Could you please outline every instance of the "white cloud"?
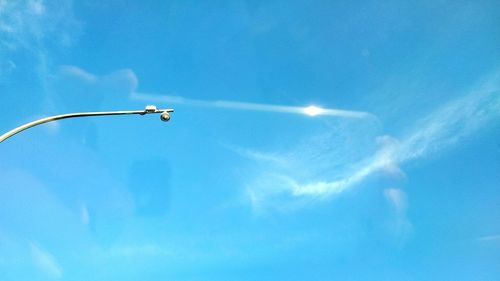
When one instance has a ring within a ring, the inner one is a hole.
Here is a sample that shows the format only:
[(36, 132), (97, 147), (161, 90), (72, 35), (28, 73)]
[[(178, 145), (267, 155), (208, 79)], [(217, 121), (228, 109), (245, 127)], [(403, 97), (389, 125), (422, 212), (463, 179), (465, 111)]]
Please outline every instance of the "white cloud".
[(75, 18), (73, 14), (71, 1), (67, 0), (52, 1), (47, 4), (40, 0), (12, 0), (10, 1), (2, 1), (0, 4), (0, 50), (6, 47), (9, 50), (14, 50), (20, 48), (37, 52), (44, 46), (45, 40), (49, 40), (56, 45), (66, 46), (72, 40), (67, 40), (77, 34), (81, 24)]
[(30, 248), (32, 257), (36, 265), (40, 270), (51, 278), (56, 279), (60, 279), (63, 275), (63, 271), (61, 267), (57, 262), (55, 258), (48, 252), (42, 249), (34, 243), (30, 243)]
[[(277, 163), (264, 163), (259, 159), (266, 159), (265, 153), (253, 152), (260, 168), (260, 172), (246, 180), (246, 194), (254, 209), (260, 209), (268, 207), (276, 208), (277, 204), (286, 205), (292, 205), (302, 198), (306, 197), (327, 198), (333, 195), (341, 193), (361, 183), (367, 178), (376, 173), (381, 172), (395, 176), (405, 176), (399, 166), (410, 161), (420, 159), (429, 155), (433, 156), (459, 142), (466, 137), (476, 132), (494, 119), (500, 117), (500, 78), (497, 73), (484, 81), (481, 86), (465, 95), (446, 104), (436, 110), (416, 121), (412, 127), (398, 139), (390, 136), (383, 136), (375, 138), (379, 148), (374, 152), (354, 161), (337, 153), (330, 153), (326, 147), (313, 143), (306, 147), (297, 147), (296, 151), (305, 151), (306, 153), (289, 152), (271, 153), (269, 157), (281, 159), (288, 164), (284, 165)], [(299, 176), (297, 171), (321, 169), (322, 173), (314, 173), (310, 176)], [(329, 136), (324, 143), (331, 142), (333, 146), (340, 144), (339, 140)], [(366, 138), (366, 133), (360, 132), (356, 138)], [(308, 158), (307, 154), (316, 155)], [(325, 169), (330, 164), (331, 170)]]
[(392, 228), (391, 229), (393, 233), (398, 238), (400, 242), (404, 241), (412, 231), (413, 227), (411, 223), (408, 219), (406, 213), (407, 213), (408, 205), (406, 193), (403, 190), (395, 188), (388, 188), (384, 190), (384, 195), (389, 204), (391, 205), (394, 211), (394, 219), (391, 224)]
[(252, 160), (259, 161), (272, 162), (283, 165), (286, 165), (287, 162), (285, 158), (281, 157), (276, 152), (275, 154), (269, 153), (265, 153), (249, 149), (246, 149), (231, 145), (223, 144), (221, 145), (235, 152), (241, 156)]
[[(374, 155), (360, 160), (350, 168), (340, 167), (341, 165), (348, 166), (352, 163), (341, 162), (350, 160), (337, 151), (333, 153), (323, 147), (313, 144), (307, 150), (302, 147), (297, 148), (297, 152), (287, 153), (283, 155), (272, 155), (281, 162), (274, 161), (267, 165), (261, 160), (267, 158), (259, 154), (253, 153), (260, 156), (254, 158), (262, 168), (262, 172), (247, 183), (246, 192), (254, 210), (261, 213), (264, 208), (270, 207), (281, 209), (289, 209), (297, 206), (301, 206), (307, 202), (300, 202), (300, 199), (309, 198), (325, 199), (345, 191), (359, 184), (367, 177), (377, 172), (381, 172), (394, 176), (400, 177), (405, 175), (399, 168), (395, 159), (395, 151), (399, 145), (398, 141), (388, 136), (377, 137), (378, 150)], [(300, 177), (301, 171), (313, 170), (313, 173)], [(334, 180), (328, 180), (327, 176), (335, 178)], [(323, 175), (324, 180), (316, 180)], [(329, 139), (334, 142), (339, 140)], [(302, 181), (296, 178), (304, 178)], [(319, 172), (314, 172), (317, 168)]]
[(96, 75), (90, 73), (78, 67), (71, 65), (62, 65), (64, 66), (60, 66), (60, 73), (64, 75), (72, 76), (87, 82), (91, 83), (96, 82), (97, 78)]
[[(22, 73), (25, 80), (30, 82), (32, 87), (39, 87), (39, 91), (46, 96), (43, 104), (48, 111), (53, 109), (49, 107), (55, 107), (51, 94), (51, 89), (49, 83), (52, 76), (52, 55), (72, 45), (75, 40), (79, 36), (82, 29), (82, 25), (73, 14), (72, 0), (54, 0), (50, 1), (36, 0), (10, 0), (0, 2), (0, 83), (7, 82), (10, 77), (5, 75), (5, 64), (1, 61), (10, 61), (14, 65), (19, 65), (16, 69), (8, 67), (10, 71), (14, 72), (18, 69), (32, 69), (33, 72)], [(33, 75), (32, 77), (26, 75)]]
[(296, 196), (313, 195), (327, 196), (340, 193), (348, 188), (357, 184), (364, 180), (368, 176), (378, 171), (385, 171), (392, 174), (398, 175), (403, 174), (394, 160), (394, 152), (397, 147), (398, 143), (396, 140), (388, 136), (382, 136), (377, 139), (380, 147), (373, 157), (358, 169), (338, 180), (332, 181), (320, 181), (301, 185), (295, 184), (292, 190), (292, 194)]
[(138, 80), (134, 72), (129, 69), (121, 69), (102, 75), (95, 74), (74, 65), (63, 65), (58, 67), (58, 71), (51, 81), (52, 102), (57, 104), (58, 108), (66, 106), (72, 110), (79, 110), (83, 111), (88, 110), (81, 105), (92, 103), (96, 111), (99, 107), (111, 108), (118, 108), (128, 103), (128, 97), (138, 88)]
[[(120, 69), (104, 75), (97, 75), (89, 72), (77, 66), (71, 65), (61, 65), (59, 69), (58, 75), (64, 78), (69, 78), (84, 82), (88, 84), (93, 84), (99, 87), (106, 88), (106, 90), (113, 89), (118, 89), (122, 90), (119, 94), (126, 95), (132, 95), (136, 90), (138, 86), (138, 79), (135, 74), (131, 69)], [(128, 96), (124, 96), (124, 99), (129, 97)]]
[(384, 194), (389, 203), (393, 206), (396, 212), (400, 214), (404, 214), (406, 212), (407, 206), (407, 201), (406, 194), (400, 189), (393, 188), (389, 188), (384, 190)]

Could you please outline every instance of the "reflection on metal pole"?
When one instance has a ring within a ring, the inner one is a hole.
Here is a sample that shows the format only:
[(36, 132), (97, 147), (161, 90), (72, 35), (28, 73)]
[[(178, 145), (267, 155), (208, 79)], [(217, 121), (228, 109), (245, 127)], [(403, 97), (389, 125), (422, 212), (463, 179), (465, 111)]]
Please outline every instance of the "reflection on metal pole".
[(165, 122), (170, 120), (170, 113), (174, 111), (173, 109), (157, 109), (156, 106), (146, 106), (145, 110), (125, 111), (119, 111), (97, 112), (86, 112), (72, 113), (53, 116), (48, 117), (44, 118), (25, 124), (14, 129), (0, 136), (0, 142), (2, 142), (8, 138), (18, 133), (30, 128), (41, 124), (63, 119), (79, 117), (99, 116), (110, 115), (129, 115), (136, 114), (140, 115), (153, 114), (160, 113), (160, 119)]

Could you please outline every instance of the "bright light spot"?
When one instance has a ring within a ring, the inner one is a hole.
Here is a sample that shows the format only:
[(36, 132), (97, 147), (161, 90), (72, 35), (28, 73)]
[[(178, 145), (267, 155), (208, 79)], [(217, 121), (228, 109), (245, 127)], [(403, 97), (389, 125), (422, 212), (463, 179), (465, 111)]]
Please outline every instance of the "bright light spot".
[(303, 109), (304, 113), (310, 116), (316, 116), (321, 114), (324, 113), (325, 110), (319, 107), (313, 106), (309, 106)]

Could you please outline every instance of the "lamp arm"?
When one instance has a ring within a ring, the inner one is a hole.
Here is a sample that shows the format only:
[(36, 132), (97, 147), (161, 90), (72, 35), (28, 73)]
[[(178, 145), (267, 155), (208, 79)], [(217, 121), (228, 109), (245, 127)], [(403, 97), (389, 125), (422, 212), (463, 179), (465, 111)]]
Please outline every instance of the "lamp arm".
[[(168, 121), (169, 117), (168, 113), (173, 112), (173, 109), (158, 109), (154, 106), (147, 106), (145, 110), (125, 111), (118, 111), (96, 112), (87, 112), (71, 113), (52, 116), (39, 119), (25, 124), (11, 130), (0, 136), (0, 143), (12, 136), (25, 130), (33, 127), (38, 125), (63, 119), (79, 117), (101, 116), (114, 115), (131, 115), (135, 114), (142, 115), (158, 113), (162, 114), (161, 120)], [(165, 113), (168, 118), (163, 118)]]

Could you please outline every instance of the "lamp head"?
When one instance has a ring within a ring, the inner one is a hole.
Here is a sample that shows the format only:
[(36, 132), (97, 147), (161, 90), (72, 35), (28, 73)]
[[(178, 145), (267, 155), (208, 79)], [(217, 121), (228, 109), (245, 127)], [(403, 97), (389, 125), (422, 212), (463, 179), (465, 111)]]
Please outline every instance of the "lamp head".
[(170, 114), (166, 111), (165, 111), (161, 113), (160, 118), (161, 120), (165, 122), (169, 121), (171, 117), (170, 118)]

